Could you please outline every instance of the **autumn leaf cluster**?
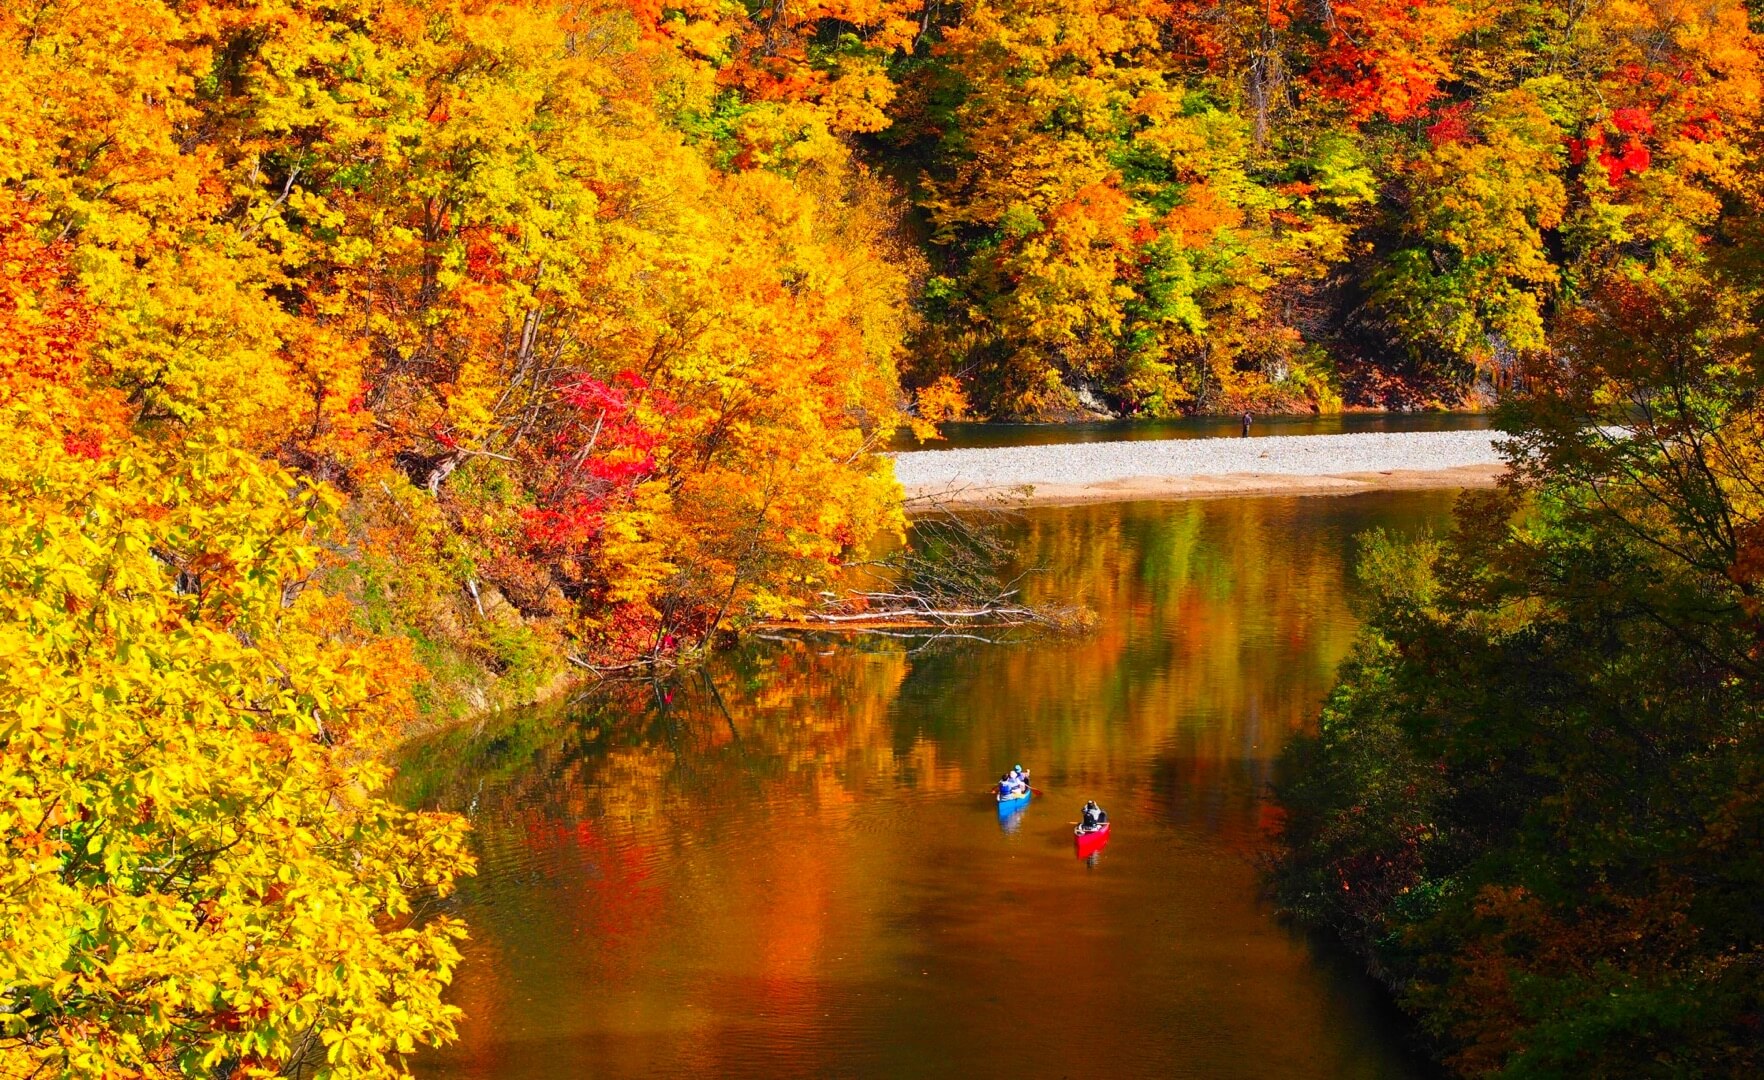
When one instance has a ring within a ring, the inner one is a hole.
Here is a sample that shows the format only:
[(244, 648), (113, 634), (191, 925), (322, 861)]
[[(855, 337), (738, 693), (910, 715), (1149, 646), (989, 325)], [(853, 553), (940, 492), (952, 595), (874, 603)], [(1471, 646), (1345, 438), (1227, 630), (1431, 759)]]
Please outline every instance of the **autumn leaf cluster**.
[(369, 1076), (402, 1075), (403, 1054), (451, 1035), (455, 1010), (441, 1001), (462, 930), (451, 917), (419, 918), (418, 905), (444, 896), (471, 866), (459, 817), (401, 811), (378, 794), (389, 776), (383, 753), (410, 720), (415, 666), (405, 643), (363, 634), (347, 601), (310, 586), (321, 555), (314, 541), (338, 512), (338, 494), (270, 462), (218, 427), (172, 442), (138, 430), (135, 402), (89, 381), (101, 320), (67, 260), (71, 243), (43, 244), (23, 212), (0, 224), (0, 358), (7, 376), (0, 390), (0, 847), (0, 1076), (269, 1075), (286, 1068)]
[(1226, 0), (980, 0), (943, 24), (900, 72), (895, 126), (881, 138), (925, 178), (918, 197), (932, 228), (933, 270), (925, 291), (926, 327), (909, 382), (958, 377), (979, 410), (1002, 416), (1069, 416), (1080, 399), (1132, 416), (1261, 408), (1447, 403), (1506, 387), (1523, 359), (1552, 349), (1560, 313), (1584, 301), (1591, 281), (1616, 267), (1647, 274), (1700, 273), (1704, 242), (1733, 201), (1750, 198), (1760, 104), (1759, 42), (1745, 4), (1448, 0), (1240, 3)]

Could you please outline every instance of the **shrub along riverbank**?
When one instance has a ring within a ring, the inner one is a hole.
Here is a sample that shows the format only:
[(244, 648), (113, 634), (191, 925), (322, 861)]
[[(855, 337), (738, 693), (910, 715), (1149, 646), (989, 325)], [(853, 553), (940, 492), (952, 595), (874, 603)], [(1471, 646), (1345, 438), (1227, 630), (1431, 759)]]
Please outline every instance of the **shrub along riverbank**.
[(1323, 713), (1320, 732), (1293, 745), (1278, 792), (1287, 813), (1273, 883), (1286, 910), (1355, 944), (1459, 1073), (1522, 1076), (1755, 1076), (1764, 1060), (1764, 652), (1764, 382), (1751, 288), (1675, 290), (1617, 278), (1576, 316), (1564, 363), (1530, 369), (1531, 397), (1507, 409), (1502, 422), (1519, 441), (1517, 489), (1464, 496), (1453, 533), (1409, 547), (1371, 536), (1360, 565), (1369, 593), (1366, 631)]

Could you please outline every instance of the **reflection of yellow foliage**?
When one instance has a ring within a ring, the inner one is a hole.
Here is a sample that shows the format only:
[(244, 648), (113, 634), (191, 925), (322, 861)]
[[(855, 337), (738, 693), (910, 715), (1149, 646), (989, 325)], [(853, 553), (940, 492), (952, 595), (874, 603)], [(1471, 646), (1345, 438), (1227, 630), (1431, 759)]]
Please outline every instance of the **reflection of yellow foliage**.
[(662, 1044), (688, 1047), (725, 1018), (709, 999), (738, 984), (782, 1023), (802, 1012), (819, 1022), (818, 998), (872, 964), (885, 971), (903, 948), (897, 912), (925, 902), (926, 876), (966, 871), (934, 831), (947, 822), (959, 845), (996, 826), (981, 788), (1016, 759), (1031, 767), (1050, 798), (1029, 810), (1028, 835), (1047, 829), (1069, 851), (1061, 822), (1091, 792), (1138, 831), (1205, 830), (1211, 842), (1248, 849), (1262, 842), (1257, 806), (1287, 733), (1310, 721), (1356, 631), (1344, 602), (1351, 533), (1390, 514), (1398, 524), (1449, 511), (1451, 494), (1418, 493), (1396, 499), (1229, 500), (1032, 510), (1015, 524), (1025, 563), (1050, 568), (1025, 580), (1035, 599), (1085, 602), (1103, 613), (1094, 634), (994, 645), (962, 641), (921, 649), (903, 642), (838, 638), (755, 644), (717, 657), (704, 671), (657, 682), (605, 683), (590, 701), (561, 710), (492, 719), (482, 733), (441, 735), (412, 762), (453, 804), (478, 806), (487, 858), (506, 872), (490, 883), (484, 961), (462, 975), (488, 983), (467, 1020), (467, 1042), (508, 1036), (497, 1020), (522, 1009), (534, 980), (557, 969), (511, 963), (538, 943), (605, 975), (606, 1015), (541, 1018), (529, 1025), (641, 1033), (642, 1039), (606, 1041), (632, 1061)]
[(632, 746), (621, 746), (610, 749), (605, 756), (603, 767), (596, 772), (593, 813), (621, 820), (640, 820), (653, 818), (663, 813), (667, 805), (668, 783), (678, 758), (665, 744), (648, 743)]

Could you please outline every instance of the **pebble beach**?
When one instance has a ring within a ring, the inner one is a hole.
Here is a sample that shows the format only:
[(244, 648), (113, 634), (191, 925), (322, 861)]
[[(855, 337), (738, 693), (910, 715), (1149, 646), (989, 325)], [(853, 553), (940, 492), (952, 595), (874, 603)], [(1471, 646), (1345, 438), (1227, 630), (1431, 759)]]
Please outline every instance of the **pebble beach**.
[(1270, 437), (1100, 442), (994, 448), (914, 451), (895, 454), (896, 474), (910, 501), (962, 504), (992, 503), (1046, 504), (1239, 494), (1321, 493), (1400, 488), (1488, 486), (1506, 470), (1499, 449), (1503, 436), (1485, 429)]

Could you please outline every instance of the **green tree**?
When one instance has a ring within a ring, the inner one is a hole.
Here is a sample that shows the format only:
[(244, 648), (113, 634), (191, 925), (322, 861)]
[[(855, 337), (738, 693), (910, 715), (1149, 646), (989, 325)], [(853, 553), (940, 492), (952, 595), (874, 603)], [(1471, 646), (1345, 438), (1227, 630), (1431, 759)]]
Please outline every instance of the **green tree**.
[(1514, 491), (1465, 498), (1452, 535), (1406, 550), (1374, 539), (1361, 565), (1371, 592), (1368, 635), (1325, 710), (1318, 735), (1295, 746), (1279, 794), (1288, 811), (1274, 883), (1288, 909), (1351, 940), (1418, 1015), (1458, 1072), (1520, 1076), (1752, 1075), (1760, 1067), (1759, 1008), (1764, 1001), (1764, 918), (1755, 896), (1764, 875), (1764, 651), (1760, 534), (1764, 526), (1764, 375), (1748, 289), (1692, 281), (1674, 286), (1615, 274), (1564, 325), (1559, 358), (1524, 369), (1525, 394), (1505, 415), (1518, 482)]

